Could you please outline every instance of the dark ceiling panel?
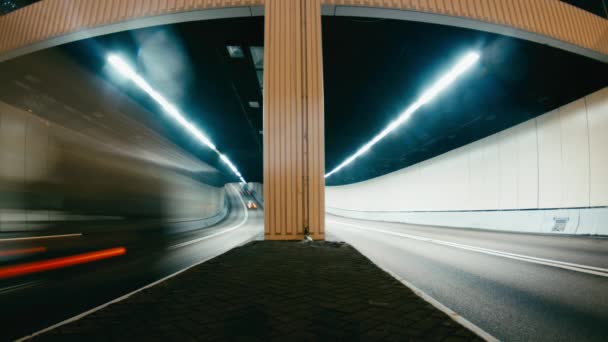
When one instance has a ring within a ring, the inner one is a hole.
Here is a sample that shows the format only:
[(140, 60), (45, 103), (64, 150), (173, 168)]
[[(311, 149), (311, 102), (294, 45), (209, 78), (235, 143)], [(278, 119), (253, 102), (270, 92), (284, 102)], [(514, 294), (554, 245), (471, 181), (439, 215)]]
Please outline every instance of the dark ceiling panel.
[(518, 39), (461, 28), (405, 21), (340, 17), (323, 17), (323, 38), (326, 121), (326, 171), (330, 171), (380, 131), (394, 119), (463, 54), (470, 49), (478, 49), (482, 55), (481, 62), (438, 97), (415, 113), (407, 122), (354, 162), (326, 180), (328, 185), (348, 184), (379, 176), (433, 157), (487, 136), (544, 113), (588, 94), (608, 84), (608, 65), (564, 51)]

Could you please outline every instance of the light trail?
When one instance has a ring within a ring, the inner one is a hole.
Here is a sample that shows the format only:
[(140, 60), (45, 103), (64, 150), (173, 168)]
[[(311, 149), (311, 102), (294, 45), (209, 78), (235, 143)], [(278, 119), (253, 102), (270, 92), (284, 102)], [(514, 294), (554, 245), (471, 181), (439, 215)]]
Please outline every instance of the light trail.
[(98, 251), (85, 253), (64, 257), (15, 265), (0, 267), (0, 279), (10, 278), (23, 275), (57, 269), (81, 264), (114, 257), (126, 254), (126, 248), (122, 247), (117, 247)]
[(0, 239), (0, 242), (23, 241), (31, 240), (44, 239), (64, 238), (66, 237), (78, 237), (82, 236), (82, 233), (74, 233), (72, 234), (64, 234), (56, 235), (38, 236), (27, 237), (15, 238), (6, 238)]
[(244, 178), (229, 158), (220, 152), (215, 145), (202, 131), (189, 121), (178, 109), (175, 105), (171, 103), (160, 93), (156, 90), (126, 62), (120, 57), (115, 54), (111, 54), (106, 58), (110, 64), (125, 77), (129, 79), (161, 106), (164, 111), (190, 134), (203, 144), (218, 154), (222, 162), (228, 166), (228, 167), (242, 183), (246, 183)]
[(383, 130), (368, 142), (358, 149), (354, 154), (347, 158), (340, 164), (331, 171), (325, 174), (325, 179), (337, 172), (371, 149), (377, 143), (407, 120), (420, 108), (429, 102), (457, 79), (461, 75), (476, 63), (480, 57), (479, 53), (475, 52), (469, 52), (456, 63), (449, 72), (448, 72), (423, 93), (422, 96), (401, 113), (397, 119), (392, 122)]

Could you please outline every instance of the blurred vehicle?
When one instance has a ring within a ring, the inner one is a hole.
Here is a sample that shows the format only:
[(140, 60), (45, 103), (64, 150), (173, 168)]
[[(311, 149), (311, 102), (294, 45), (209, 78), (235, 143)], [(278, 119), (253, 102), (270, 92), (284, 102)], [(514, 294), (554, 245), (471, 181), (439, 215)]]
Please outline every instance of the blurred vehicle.
[(251, 210), (256, 209), (257, 209), (257, 205), (252, 201), (251, 200), (247, 201), (247, 208)]
[[(84, 130), (86, 134), (45, 120), (26, 111), (0, 101), (0, 228), (0, 232), (19, 232), (57, 228), (81, 231), (84, 223), (104, 222), (104, 224), (91, 224), (90, 229), (107, 229), (107, 225), (128, 221), (153, 222), (182, 222), (205, 219), (220, 214), (225, 207), (225, 181), (211, 166), (195, 160), (176, 147), (158, 139), (154, 132), (134, 126), (124, 116), (116, 116), (115, 120), (126, 130), (137, 128), (141, 135), (140, 145), (109, 135), (102, 135), (92, 128)], [(163, 153), (172, 157), (162, 157)]]

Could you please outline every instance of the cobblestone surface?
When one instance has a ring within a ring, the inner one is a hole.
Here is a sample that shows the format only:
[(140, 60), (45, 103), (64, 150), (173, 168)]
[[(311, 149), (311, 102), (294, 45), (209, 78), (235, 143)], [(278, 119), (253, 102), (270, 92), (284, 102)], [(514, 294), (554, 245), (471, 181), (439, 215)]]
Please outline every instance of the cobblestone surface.
[(477, 336), (420, 298), (398, 281), (377, 267), (349, 245), (321, 242), (308, 243), (263, 241), (251, 243), (233, 250), (166, 281), (77, 321), (40, 335), (34, 340), (89, 341), (207, 341), (216, 340), (249, 341), (285, 340), (294, 341), (408, 341), (413, 340), (436, 341), (461, 341), (480, 340)]

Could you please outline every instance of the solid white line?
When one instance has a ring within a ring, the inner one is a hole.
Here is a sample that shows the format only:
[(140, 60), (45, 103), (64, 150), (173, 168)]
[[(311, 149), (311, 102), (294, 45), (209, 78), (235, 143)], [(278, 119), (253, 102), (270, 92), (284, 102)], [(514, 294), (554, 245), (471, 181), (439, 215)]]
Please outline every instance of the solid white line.
[(12, 292), (16, 290), (22, 289), (34, 286), (43, 281), (40, 280), (34, 280), (36, 281), (32, 281), (24, 283), (6, 287), (2, 288), (0, 288), (0, 294), (2, 294)]
[(38, 239), (49, 239), (56, 238), (71, 237), (82, 236), (82, 233), (75, 233), (73, 234), (64, 234), (58, 235), (38, 236), (31, 237), (13, 238), (8, 238), (0, 239), (0, 242), (11, 241), (33, 240)]
[(579, 272), (588, 273), (603, 276), (608, 276), (608, 269), (599, 267), (578, 264), (572, 263), (549, 259), (545, 259), (536, 257), (506, 252), (490, 249), (460, 244), (451, 242), (443, 242), (443, 244), (465, 249), (473, 250), (484, 253), (520, 260), (553, 266), (573, 270)]
[(245, 212), (245, 216), (241, 222), (235, 226), (203, 237), (188, 241), (174, 245), (168, 247), (169, 250), (172, 250), (202, 241), (230, 232), (239, 228), (248, 220), (248, 211), (246, 206), (238, 191), (236, 191)]
[(480, 253), (518, 260), (533, 263), (585, 273), (604, 277), (608, 277), (608, 269), (598, 267), (583, 265), (561, 261), (511, 253), (507, 252), (462, 244), (441, 240), (434, 239), (421, 236), (402, 233), (381, 229), (366, 227), (358, 225), (331, 220), (326, 221), (339, 225), (354, 227), (358, 229), (378, 232), (420, 241), (457, 248)]
[[(122, 296), (84, 312), (48, 327), (18, 339), (15, 342), (25, 341), (59, 327), (81, 319), (112, 304), (122, 301), (142, 291), (154, 286), (178, 275), (209, 260), (214, 258), (226, 252), (227, 251), (221, 251), (215, 254), (181, 270), (171, 274), (165, 277), (151, 283), (141, 288), (135, 290)], [(236, 191), (247, 217), (247, 208), (238, 191)]]

